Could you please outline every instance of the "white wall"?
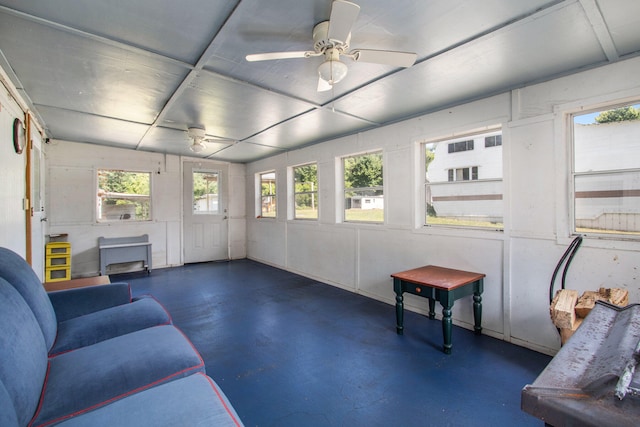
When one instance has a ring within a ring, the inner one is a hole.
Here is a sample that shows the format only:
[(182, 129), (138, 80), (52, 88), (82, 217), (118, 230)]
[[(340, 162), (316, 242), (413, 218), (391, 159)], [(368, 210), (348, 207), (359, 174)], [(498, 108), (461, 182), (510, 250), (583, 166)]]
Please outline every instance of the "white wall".
[[(68, 233), (72, 248), (72, 277), (95, 275), (99, 272), (97, 241), (99, 237), (118, 237), (148, 234), (152, 245), (153, 268), (176, 266), (183, 264), (182, 239), (182, 161), (194, 161), (177, 156), (62, 141), (54, 141), (45, 146), (47, 158), (47, 198), (49, 217), (49, 233)], [(96, 171), (101, 168), (108, 168), (152, 172), (152, 222), (97, 223), (95, 219)], [(244, 165), (230, 165), (231, 184), (229, 209), (230, 227), (229, 235), (232, 258), (245, 258)], [(216, 161), (199, 160), (203, 164), (216, 165)]]
[[(251, 212), (256, 202), (255, 173), (275, 169), (278, 182), (278, 219), (248, 217), (247, 222), (247, 253), (249, 257), (393, 304), (395, 300), (390, 273), (427, 264), (432, 264), (486, 273), (483, 297), (483, 331), (490, 335), (550, 354), (559, 349), (559, 336), (549, 318), (549, 282), (556, 263), (570, 242), (568, 174), (570, 170), (569, 143), (566, 130), (567, 114), (627, 98), (640, 99), (640, 86), (635, 78), (640, 71), (640, 59), (636, 58), (535, 85), (377, 129), (251, 163), (247, 167), (247, 207)], [(421, 160), (420, 143), (485, 129), (495, 125), (503, 125), (505, 232), (423, 227)], [(630, 302), (640, 302), (639, 277), (640, 243), (586, 239), (571, 266), (566, 286), (581, 291), (601, 287), (624, 287), (630, 290)], [(385, 225), (340, 223), (340, 183), (338, 158), (345, 155), (381, 149), (384, 157)], [(320, 218), (317, 222), (288, 220), (286, 187), (287, 167), (314, 161), (319, 162)], [(473, 325), (470, 298), (456, 303), (453, 311), (454, 323), (469, 328)], [(405, 308), (426, 313), (426, 300), (407, 295)], [(389, 318), (390, 325), (395, 324), (395, 318)]]

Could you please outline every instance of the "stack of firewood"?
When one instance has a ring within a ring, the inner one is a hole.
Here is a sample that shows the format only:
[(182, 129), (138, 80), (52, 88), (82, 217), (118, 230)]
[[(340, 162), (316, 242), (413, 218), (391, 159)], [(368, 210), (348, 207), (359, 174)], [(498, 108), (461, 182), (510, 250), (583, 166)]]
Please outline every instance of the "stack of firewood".
[(578, 298), (578, 291), (566, 289), (558, 290), (550, 306), (550, 312), (551, 318), (555, 326), (560, 330), (561, 342), (563, 345), (579, 327), (583, 320), (589, 313), (594, 306), (596, 301), (601, 300), (620, 306), (626, 306), (628, 303), (628, 290), (617, 288), (600, 288), (599, 291), (586, 291)]

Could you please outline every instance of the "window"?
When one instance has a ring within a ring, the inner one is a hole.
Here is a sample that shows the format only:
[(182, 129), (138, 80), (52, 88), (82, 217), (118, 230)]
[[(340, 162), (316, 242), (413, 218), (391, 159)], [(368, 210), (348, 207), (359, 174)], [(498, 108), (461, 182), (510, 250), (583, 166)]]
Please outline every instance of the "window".
[(472, 140), (463, 140), (465, 141), (453, 142), (448, 144), (448, 153), (452, 153), (465, 151), (469, 151), (474, 149), (474, 141)]
[(499, 146), (503, 145), (502, 144), (502, 136), (500, 135), (495, 135), (491, 136), (485, 137), (485, 148)]
[(193, 214), (220, 214), (219, 185), (220, 173), (216, 171), (193, 171)]
[(309, 165), (298, 166), (293, 168), (294, 189), (294, 204), (295, 202), (294, 215), (294, 219), (318, 219), (318, 191), (317, 168), (317, 164), (307, 164)]
[(464, 226), (503, 229), (502, 138), (500, 129), (488, 132), (440, 141), (431, 141), (423, 143), (425, 172), (425, 225)]
[(627, 104), (620, 107), (573, 116), (573, 219), (575, 232), (586, 234), (596, 234), (612, 236), (640, 236), (640, 104)]
[(478, 178), (478, 166), (469, 168), (465, 168), (449, 169), (448, 172), (448, 182), (458, 181), (462, 181), (477, 180)]
[(97, 222), (125, 221), (147, 221), (151, 219), (150, 212), (150, 173), (100, 169), (97, 173), (98, 177), (97, 206)]
[(383, 171), (382, 153), (379, 152), (342, 158), (342, 163), (344, 174), (344, 221), (375, 222), (384, 222)]
[(261, 202), (260, 211), (260, 217), (267, 217), (276, 218), (276, 176), (274, 171), (260, 174), (260, 186), (261, 190), (260, 204)]

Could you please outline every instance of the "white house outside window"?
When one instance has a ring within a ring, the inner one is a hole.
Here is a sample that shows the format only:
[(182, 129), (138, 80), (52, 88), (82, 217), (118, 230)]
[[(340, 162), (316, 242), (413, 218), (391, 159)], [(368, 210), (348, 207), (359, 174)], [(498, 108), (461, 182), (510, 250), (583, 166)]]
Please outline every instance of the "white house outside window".
[(574, 232), (585, 234), (603, 235), (622, 237), (640, 236), (640, 105), (636, 103), (613, 108), (573, 116), (573, 212)]
[(423, 146), (425, 155), (425, 225), (466, 226), (499, 229), (503, 229), (503, 188), (502, 139), (501, 130), (497, 130), (445, 140), (425, 142)]

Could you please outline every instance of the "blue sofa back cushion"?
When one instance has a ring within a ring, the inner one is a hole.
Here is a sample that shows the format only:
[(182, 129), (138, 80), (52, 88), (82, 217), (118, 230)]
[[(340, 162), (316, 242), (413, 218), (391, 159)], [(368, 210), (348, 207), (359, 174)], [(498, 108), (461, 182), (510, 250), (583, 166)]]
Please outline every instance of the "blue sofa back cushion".
[(49, 352), (51, 356), (93, 344), (122, 335), (150, 327), (171, 324), (170, 314), (152, 297), (146, 297), (127, 304), (117, 306), (64, 321), (58, 325), (58, 335), (54, 345)]
[(37, 408), (47, 370), (47, 348), (39, 325), (34, 315), (25, 301), (15, 288), (4, 279), (0, 277), (0, 380), (3, 384), (12, 402), (20, 426), (27, 425)]
[(53, 307), (41, 282), (29, 264), (20, 256), (9, 249), (0, 247), (0, 276), (12, 285), (20, 294), (24, 299), (34, 314), (39, 324), (45, 339), (46, 347), (50, 348), (55, 339), (57, 330), (57, 320)]
[(40, 406), (33, 423), (34, 427), (61, 421), (92, 410), (132, 394), (177, 378), (204, 371), (204, 362), (189, 340), (173, 325), (153, 327), (114, 338), (86, 347), (71, 351), (49, 359), (49, 369)]

